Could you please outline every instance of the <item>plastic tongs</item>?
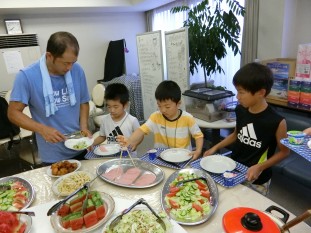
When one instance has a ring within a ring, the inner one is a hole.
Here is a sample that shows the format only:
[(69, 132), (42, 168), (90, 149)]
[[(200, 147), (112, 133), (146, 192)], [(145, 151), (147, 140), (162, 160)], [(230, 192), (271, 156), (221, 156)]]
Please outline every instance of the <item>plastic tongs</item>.
[(128, 213), (136, 206), (140, 204), (143, 204), (148, 207), (148, 208), (152, 213), (154, 215), (157, 217), (157, 221), (161, 226), (164, 230), (165, 232), (166, 230), (166, 226), (164, 222), (161, 217), (159, 217), (156, 213), (143, 198), (141, 198), (137, 201), (127, 209), (125, 210), (113, 220), (112, 221), (110, 224), (109, 229), (113, 230), (115, 226), (119, 223), (123, 216), (124, 215)]
[[(52, 215), (54, 212), (58, 210), (60, 206), (61, 206), (67, 201), (75, 195), (80, 191), (84, 189), (88, 190), (87, 191), (87, 195), (91, 184), (96, 180), (94, 179), (96, 179), (102, 174), (98, 174), (97, 176), (90, 181), (85, 183), (82, 187), (78, 189), (62, 200), (58, 202), (54, 205), (48, 210), (47, 215), (48, 216)], [(87, 200), (87, 197), (86, 198)]]

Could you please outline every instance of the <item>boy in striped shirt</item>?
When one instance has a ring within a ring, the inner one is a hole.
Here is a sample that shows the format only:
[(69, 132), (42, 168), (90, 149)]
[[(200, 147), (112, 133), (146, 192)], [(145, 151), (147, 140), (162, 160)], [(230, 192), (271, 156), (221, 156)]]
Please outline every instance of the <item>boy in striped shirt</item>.
[[(155, 92), (155, 96), (159, 110), (151, 114), (148, 120), (142, 125), (127, 139), (123, 137), (119, 137), (119, 142), (131, 146), (134, 151), (147, 134), (153, 131), (154, 137), (154, 148), (184, 148), (191, 151), (192, 160), (197, 159), (201, 154), (203, 143), (203, 135), (193, 116), (187, 112), (180, 109), (179, 108), (181, 104), (181, 92), (180, 88), (176, 82), (167, 79), (159, 84)], [(195, 139), (195, 150), (193, 150), (191, 143), (191, 138)]]

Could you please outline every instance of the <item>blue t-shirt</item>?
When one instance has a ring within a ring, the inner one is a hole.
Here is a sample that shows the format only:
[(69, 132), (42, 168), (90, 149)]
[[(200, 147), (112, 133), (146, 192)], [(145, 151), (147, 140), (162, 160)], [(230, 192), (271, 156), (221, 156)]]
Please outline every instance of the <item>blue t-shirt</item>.
[[(77, 104), (71, 106), (64, 76), (51, 76), (52, 87), (54, 93), (54, 97), (58, 110), (55, 114), (46, 118), (45, 105), (43, 94), (43, 89), (42, 78), (39, 63), (39, 61), (35, 63), (19, 71), (19, 72), (16, 76), (10, 99), (12, 101), (21, 102), (29, 106), (32, 117), (35, 121), (54, 128), (64, 134), (80, 130), (80, 125), (79, 121), (80, 115), (80, 105), (89, 101), (90, 99), (87, 86), (85, 74), (81, 66), (76, 63), (72, 66), (71, 73)], [(48, 163), (53, 163), (61, 160), (73, 158), (81, 152), (69, 149), (64, 146), (64, 142), (56, 143), (46, 143), (42, 136), (36, 132), (36, 136), (38, 147), (38, 152), (42, 161)]]

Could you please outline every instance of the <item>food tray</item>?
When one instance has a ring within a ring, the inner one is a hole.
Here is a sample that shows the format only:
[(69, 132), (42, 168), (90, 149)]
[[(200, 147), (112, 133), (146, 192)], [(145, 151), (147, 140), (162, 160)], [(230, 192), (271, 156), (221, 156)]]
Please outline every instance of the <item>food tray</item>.
[[(160, 183), (164, 178), (164, 173), (162, 169), (155, 165), (138, 159), (133, 159), (134, 162), (139, 169), (144, 170), (141, 174), (133, 183), (143, 174), (146, 173), (153, 173), (156, 177), (156, 179), (151, 184), (140, 186), (121, 184), (114, 181), (110, 180), (102, 175), (99, 177), (105, 181), (112, 184), (123, 187), (140, 189), (141, 188), (147, 188), (152, 187)], [(133, 168), (134, 166), (131, 159), (119, 159), (113, 159), (108, 161), (107, 161), (98, 166), (97, 171), (97, 175), (102, 174), (111, 169), (112, 168), (116, 167), (119, 165), (122, 167), (124, 172), (130, 168)]]
[[(206, 171), (213, 179), (216, 182), (221, 185), (225, 187), (233, 187), (245, 181), (246, 180), (245, 176), (248, 169), (249, 168), (240, 163), (236, 162), (236, 168), (232, 171), (238, 175), (233, 178), (233, 184), (229, 186), (224, 184), (224, 182), (223, 175), (209, 172)], [(200, 163), (201, 159), (197, 159), (199, 160), (194, 161), (191, 163), (190, 164), (191, 167), (199, 169), (205, 171), (200, 165)]]
[(156, 164), (162, 166), (171, 168), (176, 169), (180, 169), (185, 168), (190, 161), (181, 162), (179, 163), (175, 163), (176, 165), (171, 164), (173, 163), (168, 163), (162, 160), (158, 159), (158, 158), (163, 151), (167, 149), (164, 148), (155, 148), (157, 151), (156, 155), (156, 159), (152, 160), (149, 159), (149, 154), (147, 153), (143, 155), (140, 159), (149, 163)]
[(30, 206), (33, 201), (34, 201), (35, 197), (35, 192), (34, 188), (30, 182), (24, 179), (19, 177), (10, 176), (8, 177), (0, 178), (0, 184), (2, 184), (11, 181), (18, 181), (22, 183), (25, 187), (29, 193), (29, 197), (25, 204), (25, 206), (21, 209), (25, 209)]
[(306, 159), (310, 162), (311, 162), (311, 150), (309, 147), (308, 149), (307, 143), (310, 139), (311, 141), (311, 136), (307, 135), (305, 138), (304, 143), (300, 145), (296, 145), (290, 144), (288, 138), (284, 138), (280, 140), (281, 143), (292, 150)]
[(168, 178), (164, 185), (162, 189), (161, 196), (161, 204), (163, 209), (167, 211), (168, 207), (166, 204), (165, 199), (166, 194), (170, 192), (170, 186), (169, 186), (177, 176), (181, 173), (193, 173), (200, 177), (202, 176), (206, 178), (207, 184), (208, 187), (210, 192), (211, 198), (211, 211), (200, 219), (195, 221), (182, 221), (178, 219), (175, 219), (173, 215), (170, 215), (169, 211), (167, 213), (173, 220), (180, 224), (185, 225), (197, 225), (207, 221), (209, 219), (210, 219), (216, 210), (217, 209), (219, 197), (217, 185), (216, 184), (210, 175), (205, 171), (193, 168), (186, 168), (188, 169), (183, 169), (176, 171), (169, 177)]

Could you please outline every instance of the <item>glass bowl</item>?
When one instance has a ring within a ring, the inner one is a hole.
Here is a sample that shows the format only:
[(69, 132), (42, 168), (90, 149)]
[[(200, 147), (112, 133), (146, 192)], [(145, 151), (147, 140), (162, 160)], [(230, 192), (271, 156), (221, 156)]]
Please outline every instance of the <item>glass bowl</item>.
[(81, 229), (75, 230), (71, 230), (71, 228), (67, 229), (62, 226), (61, 221), (61, 217), (57, 215), (57, 212), (53, 213), (50, 219), (51, 224), (55, 232), (70, 233), (83, 233), (90, 232), (96, 229), (101, 226), (106, 222), (107, 222), (113, 213), (115, 208), (115, 203), (112, 197), (108, 194), (103, 192), (99, 192), (104, 202), (105, 213), (106, 213), (105, 217), (99, 221), (94, 225), (88, 228), (85, 227), (85, 226)]
[(293, 131), (288, 131), (287, 134), (289, 143), (295, 145), (299, 145), (303, 144), (306, 134), (301, 131), (295, 130), (291, 130)]

